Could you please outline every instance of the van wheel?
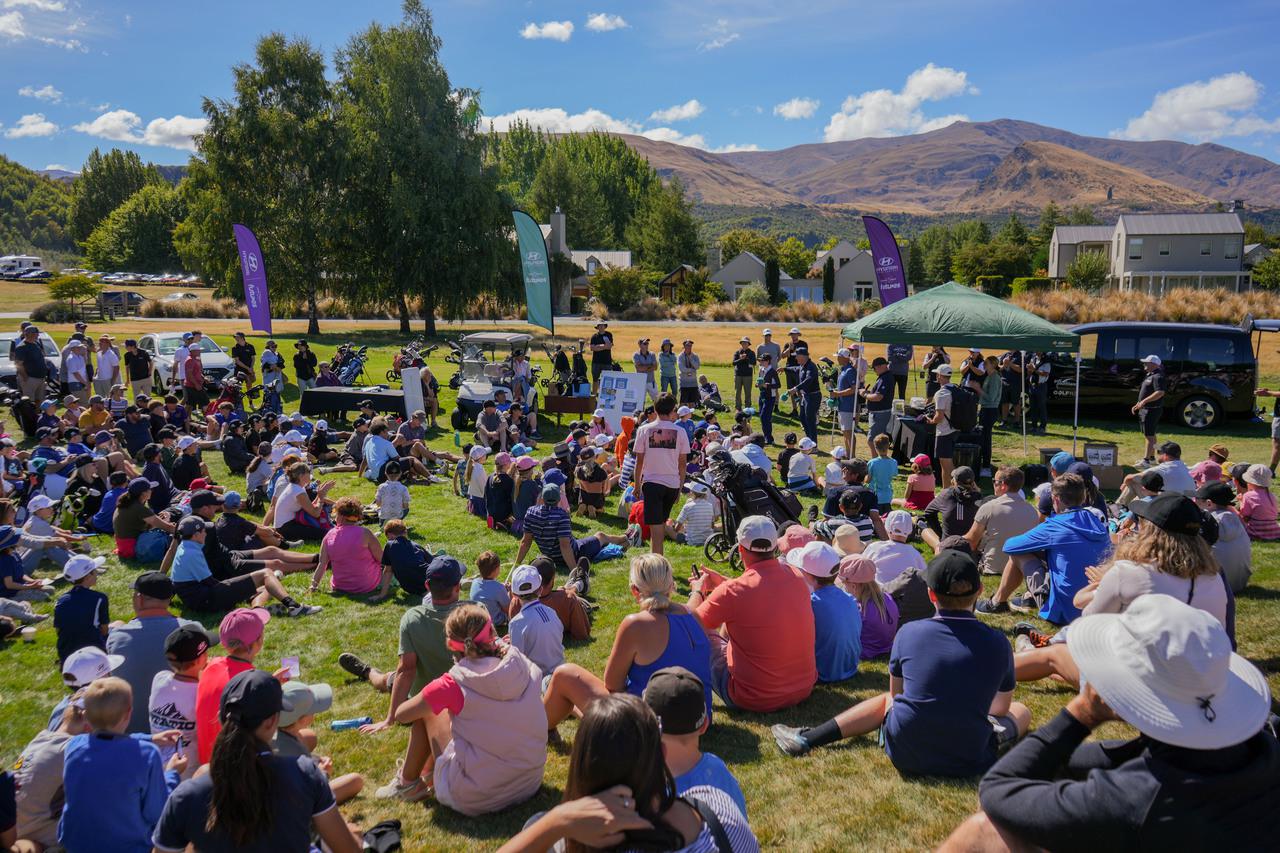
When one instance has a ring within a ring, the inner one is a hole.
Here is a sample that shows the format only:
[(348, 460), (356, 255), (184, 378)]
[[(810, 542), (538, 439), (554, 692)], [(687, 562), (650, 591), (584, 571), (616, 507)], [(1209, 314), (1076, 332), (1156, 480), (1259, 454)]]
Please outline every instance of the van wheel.
[(1202, 430), (1218, 424), (1223, 420), (1223, 414), (1221, 406), (1211, 398), (1203, 395), (1198, 395), (1185, 399), (1179, 406), (1179, 413), (1182, 424), (1191, 429)]

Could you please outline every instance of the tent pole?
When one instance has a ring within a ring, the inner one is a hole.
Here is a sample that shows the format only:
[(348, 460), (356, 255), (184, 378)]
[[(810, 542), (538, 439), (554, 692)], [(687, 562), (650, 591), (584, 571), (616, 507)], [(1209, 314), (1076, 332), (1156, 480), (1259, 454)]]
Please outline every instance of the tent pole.
[(1026, 369), (1025, 351), (1020, 350), (1021, 364), (1021, 392), (1019, 400), (1019, 408), (1021, 415), (1021, 420), (1023, 444), (1023, 456), (1026, 457), (1028, 452), (1027, 443), (1026, 412)]
[(1081, 354), (1077, 351), (1076, 358), (1076, 372), (1073, 427), (1073, 446), (1072, 455), (1076, 456), (1079, 416), (1079, 400), (1081, 365)]

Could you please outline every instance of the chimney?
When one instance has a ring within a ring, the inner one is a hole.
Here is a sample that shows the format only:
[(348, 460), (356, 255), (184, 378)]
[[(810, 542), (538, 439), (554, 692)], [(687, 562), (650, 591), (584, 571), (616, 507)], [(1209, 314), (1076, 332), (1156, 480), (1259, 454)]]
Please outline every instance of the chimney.
[(1238, 199), (1232, 199), (1229, 209), (1229, 212), (1234, 212), (1243, 211), (1245, 208), (1245, 204), (1244, 200)]
[(557, 253), (568, 256), (569, 252), (566, 235), (566, 217), (558, 205), (549, 218), (550, 232), (548, 242), (548, 251), (553, 254)]
[(706, 266), (708, 270), (708, 274), (714, 274), (720, 270), (722, 266), (721, 260), (722, 256), (721, 248), (717, 245), (709, 245), (706, 252)]

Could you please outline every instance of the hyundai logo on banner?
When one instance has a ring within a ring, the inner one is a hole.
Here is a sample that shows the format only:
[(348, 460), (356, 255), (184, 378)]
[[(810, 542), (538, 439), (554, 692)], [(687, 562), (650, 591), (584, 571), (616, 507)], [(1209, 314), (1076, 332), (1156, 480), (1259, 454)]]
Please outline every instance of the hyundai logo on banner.
[(878, 262), (881, 267), (886, 267), (890, 266), (894, 264), (894, 259), (888, 256), (879, 258)]

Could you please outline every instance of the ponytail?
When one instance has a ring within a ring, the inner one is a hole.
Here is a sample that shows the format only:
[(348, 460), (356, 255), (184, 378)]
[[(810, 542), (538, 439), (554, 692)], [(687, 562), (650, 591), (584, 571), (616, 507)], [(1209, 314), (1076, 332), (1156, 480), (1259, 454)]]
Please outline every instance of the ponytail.
[(264, 838), (271, 828), (274, 818), (273, 790), (276, 782), (274, 771), (270, 763), (271, 750), (256, 737), (255, 730), (232, 718), (228, 718), (215, 740), (209, 770), (212, 781), (212, 793), (206, 825), (208, 833), (220, 830), (237, 846), (244, 846)]

